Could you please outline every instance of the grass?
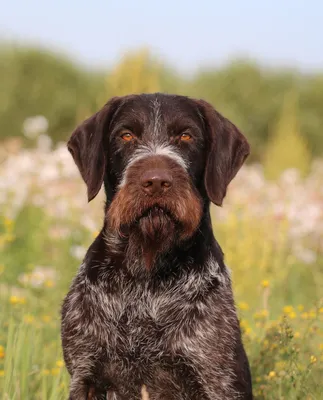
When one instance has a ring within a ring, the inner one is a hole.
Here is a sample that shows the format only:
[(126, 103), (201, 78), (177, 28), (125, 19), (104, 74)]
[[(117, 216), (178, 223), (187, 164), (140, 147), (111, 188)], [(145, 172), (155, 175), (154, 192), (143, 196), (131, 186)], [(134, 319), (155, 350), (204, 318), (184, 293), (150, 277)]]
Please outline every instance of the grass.
[[(316, 256), (316, 261), (310, 265), (298, 259), (294, 254), (287, 233), (289, 227), (286, 218), (276, 219), (269, 213), (267, 217), (256, 219), (244, 208), (231, 208), (226, 220), (218, 220), (214, 213), (214, 231), (225, 252), (227, 263), (233, 274), (234, 291), (243, 333), (244, 341), (251, 365), (256, 399), (280, 400), (313, 400), (322, 398), (323, 354), (323, 256), (316, 245), (312, 243)], [(77, 215), (72, 215), (64, 219), (69, 235), (52, 234), (61, 228), (58, 218), (27, 202), (14, 219), (0, 218), (0, 255), (1, 259), (0, 276), (0, 400), (65, 400), (68, 396), (69, 377), (62, 361), (59, 326), (59, 316), (60, 304), (79, 265), (81, 256), (77, 255), (78, 246), (88, 247), (96, 234), (79, 225)]]

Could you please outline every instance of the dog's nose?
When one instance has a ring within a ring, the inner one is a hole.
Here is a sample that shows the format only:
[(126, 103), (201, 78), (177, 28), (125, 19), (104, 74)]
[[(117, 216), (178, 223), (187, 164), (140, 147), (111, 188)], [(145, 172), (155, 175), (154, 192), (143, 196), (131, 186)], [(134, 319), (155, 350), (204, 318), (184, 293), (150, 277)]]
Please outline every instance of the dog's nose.
[(142, 175), (141, 180), (141, 185), (145, 193), (151, 196), (154, 195), (160, 195), (164, 193), (169, 190), (172, 185), (172, 176), (167, 170), (157, 169), (147, 171)]

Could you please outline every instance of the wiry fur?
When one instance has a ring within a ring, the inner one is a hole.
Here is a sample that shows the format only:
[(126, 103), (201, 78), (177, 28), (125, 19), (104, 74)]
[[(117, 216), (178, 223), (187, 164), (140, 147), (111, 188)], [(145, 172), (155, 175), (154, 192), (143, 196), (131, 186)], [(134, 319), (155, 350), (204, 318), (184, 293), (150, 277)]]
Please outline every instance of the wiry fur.
[[(106, 214), (102, 231), (91, 245), (64, 301), (62, 312), (62, 342), (66, 364), (71, 377), (70, 400), (102, 399), (125, 400), (140, 399), (144, 385), (151, 400), (252, 400), (251, 380), (248, 362), (243, 346), (232, 293), (230, 276), (223, 259), (223, 254), (213, 235), (209, 210), (209, 193), (221, 202), (228, 181), (218, 183), (222, 193), (213, 188), (210, 176), (206, 177), (205, 164), (210, 165), (208, 148), (214, 134), (206, 130), (205, 117), (200, 103), (183, 97), (158, 95), (131, 96), (121, 101), (119, 107), (114, 107), (114, 115), (107, 117), (105, 128), (113, 138), (114, 125), (122, 124), (130, 115), (141, 120), (142, 125), (138, 148), (125, 147), (116, 140), (115, 157), (108, 157), (110, 164), (105, 174), (107, 198)], [(173, 172), (173, 185), (167, 193), (149, 198), (141, 191), (138, 178), (153, 165)], [(186, 120), (192, 131), (194, 142), (184, 147), (171, 136), (175, 128), (182, 131), (179, 120)], [(223, 148), (223, 152), (231, 151), (232, 171), (222, 171), (228, 176), (233, 176), (245, 155), (233, 136), (230, 140), (242, 153), (237, 157), (235, 148)], [(166, 147), (167, 139), (171, 145), (166, 152), (146, 153), (141, 149)], [(73, 149), (75, 156), (82, 141), (77, 131), (78, 143)], [(236, 135), (230, 132), (218, 132), (217, 135)], [(75, 146), (72, 139), (68, 146)], [(112, 138), (108, 147), (113, 147)], [(147, 262), (147, 254), (152, 255)]]

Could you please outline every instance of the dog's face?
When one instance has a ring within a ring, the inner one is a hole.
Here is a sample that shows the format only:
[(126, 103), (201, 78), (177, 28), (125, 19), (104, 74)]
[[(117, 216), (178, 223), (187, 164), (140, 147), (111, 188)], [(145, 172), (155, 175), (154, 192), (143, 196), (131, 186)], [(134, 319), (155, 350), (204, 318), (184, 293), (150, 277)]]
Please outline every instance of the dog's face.
[(76, 129), (68, 143), (68, 147), (88, 188), (88, 196), (89, 202), (96, 196), (104, 181), (112, 198), (108, 209), (107, 218), (110, 229), (121, 235), (129, 235), (134, 234), (145, 247), (159, 251), (165, 250), (173, 244), (190, 238), (198, 228), (204, 208), (210, 199), (214, 204), (221, 205), (228, 185), (242, 165), (249, 153), (249, 145), (245, 138), (233, 124), (223, 117), (209, 104), (201, 100), (196, 100), (181, 96), (158, 94), (146, 94), (113, 98), (97, 113), (82, 124)]

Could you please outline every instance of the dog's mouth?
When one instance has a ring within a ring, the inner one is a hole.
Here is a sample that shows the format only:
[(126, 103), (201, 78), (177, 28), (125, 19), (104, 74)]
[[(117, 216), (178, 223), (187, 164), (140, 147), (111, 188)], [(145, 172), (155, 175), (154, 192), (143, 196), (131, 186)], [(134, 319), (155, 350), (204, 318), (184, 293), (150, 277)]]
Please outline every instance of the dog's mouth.
[(137, 218), (135, 222), (139, 222), (141, 219), (146, 218), (152, 219), (159, 218), (163, 218), (170, 219), (172, 222), (177, 223), (179, 222), (172, 212), (168, 209), (165, 207), (157, 205), (148, 208)]

